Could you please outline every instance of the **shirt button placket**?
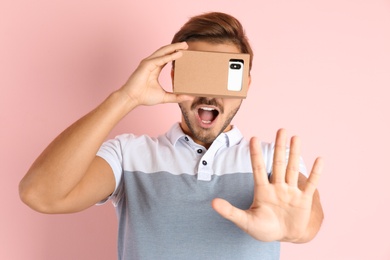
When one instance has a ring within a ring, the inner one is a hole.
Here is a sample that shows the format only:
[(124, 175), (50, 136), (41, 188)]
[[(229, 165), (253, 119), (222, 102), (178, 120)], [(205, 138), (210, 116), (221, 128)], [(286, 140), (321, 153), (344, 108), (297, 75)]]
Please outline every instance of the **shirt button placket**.
[(213, 174), (212, 167), (212, 160), (211, 158), (207, 158), (207, 156), (202, 156), (204, 157), (200, 159), (198, 171), (198, 180), (209, 181), (211, 180), (211, 175)]

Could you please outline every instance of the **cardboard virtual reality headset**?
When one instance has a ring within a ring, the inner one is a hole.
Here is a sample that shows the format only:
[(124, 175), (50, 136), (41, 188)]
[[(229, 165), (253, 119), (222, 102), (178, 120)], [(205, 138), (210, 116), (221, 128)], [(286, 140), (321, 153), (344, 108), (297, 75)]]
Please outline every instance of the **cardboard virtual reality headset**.
[(234, 53), (212, 52), (198, 51), (182, 50), (183, 56), (175, 61), (173, 87), (173, 92), (177, 94), (184, 94), (207, 97), (240, 98), (246, 98), (249, 82), (249, 69), (250, 55), (242, 53)]

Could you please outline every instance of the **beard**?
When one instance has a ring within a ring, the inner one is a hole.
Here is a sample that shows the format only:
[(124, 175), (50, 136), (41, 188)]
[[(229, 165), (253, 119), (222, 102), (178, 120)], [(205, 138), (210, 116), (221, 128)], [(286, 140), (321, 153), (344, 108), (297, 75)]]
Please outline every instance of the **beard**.
[(191, 122), (190, 117), (190, 113), (199, 105), (212, 105), (218, 107), (220, 114), (217, 116), (219, 117), (225, 114), (224, 107), (215, 100), (217, 99), (209, 99), (201, 97), (195, 100), (191, 106), (190, 111), (186, 110), (181, 104), (179, 104), (184, 120), (188, 127), (191, 133), (192, 138), (206, 144), (210, 144), (226, 129), (227, 129), (240, 107), (241, 102), (237, 107), (230, 111), (228, 113), (222, 125), (219, 129), (216, 129), (217, 126), (210, 128), (205, 128), (197, 126), (195, 122)]

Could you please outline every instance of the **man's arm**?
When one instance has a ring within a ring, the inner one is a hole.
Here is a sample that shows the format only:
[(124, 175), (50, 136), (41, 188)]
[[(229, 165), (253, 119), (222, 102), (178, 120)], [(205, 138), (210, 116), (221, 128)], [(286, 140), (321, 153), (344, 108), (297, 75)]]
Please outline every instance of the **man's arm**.
[(109, 133), (122, 118), (136, 107), (142, 105), (152, 105), (171, 102), (180, 102), (188, 97), (167, 92), (159, 85), (158, 78), (160, 73), (165, 64), (180, 57), (181, 53), (175, 51), (188, 48), (186, 43), (176, 43), (161, 48), (144, 60), (140, 64), (123, 87), (109, 96), (102, 104), (72, 125), (63, 132), (51, 143), (35, 161), (20, 183), (19, 188), (21, 200), (35, 210), (46, 213), (65, 213), (83, 210), (107, 197), (115, 190), (115, 180), (110, 167), (107, 162), (95, 155)]
[[(123, 94), (116, 92), (108, 97), (100, 106), (73, 124), (57, 137), (43, 152), (36, 160), (20, 183), (20, 194), (22, 201), (34, 209), (41, 212), (48, 213), (67, 213), (81, 210), (90, 206), (112, 193), (115, 187), (115, 180), (110, 168), (102, 159), (95, 156), (100, 146), (110, 131), (122, 117), (126, 114), (127, 110), (131, 111), (131, 107), (127, 108), (126, 103), (128, 102)], [(135, 103), (131, 106), (135, 107)]]

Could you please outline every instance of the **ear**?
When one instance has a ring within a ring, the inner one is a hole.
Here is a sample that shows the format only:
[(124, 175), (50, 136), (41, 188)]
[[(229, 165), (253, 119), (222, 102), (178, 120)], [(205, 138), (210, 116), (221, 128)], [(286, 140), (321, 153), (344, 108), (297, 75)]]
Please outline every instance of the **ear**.
[(249, 74), (248, 79), (248, 90), (249, 90), (251, 83), (251, 77)]

